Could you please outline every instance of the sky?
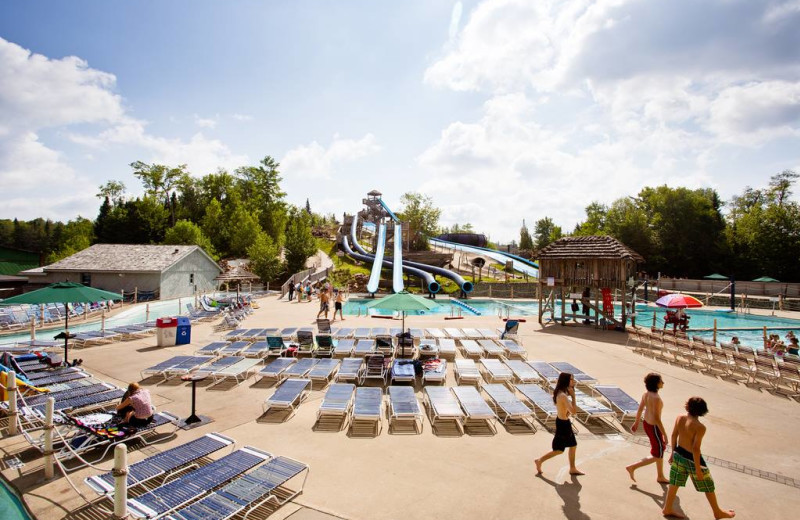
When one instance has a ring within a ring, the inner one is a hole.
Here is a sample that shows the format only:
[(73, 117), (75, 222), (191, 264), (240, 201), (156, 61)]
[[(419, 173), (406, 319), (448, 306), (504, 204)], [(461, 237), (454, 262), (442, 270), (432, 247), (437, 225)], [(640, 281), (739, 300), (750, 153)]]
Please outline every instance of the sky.
[(470, 224), (497, 242), (518, 241), (520, 227), (547, 216), (568, 232), (585, 217), (585, 207), (595, 201), (607, 204), (652, 185), (715, 189), (725, 201), (749, 187), (763, 188), (776, 173), (800, 167), (800, 0), (620, 0), (348, 1), (154, 0), (107, 2), (99, 0), (7, 0), (0, 3), (0, 218), (72, 220), (97, 217), (99, 187), (110, 180), (122, 180), (132, 196), (143, 192), (129, 165), (134, 161), (187, 167), (194, 177), (256, 164), (268, 154), (278, 160), (288, 201), (328, 215), (358, 212), (368, 191), (378, 189), (391, 209), (399, 210), (404, 192), (424, 193), (442, 210), (440, 225)]

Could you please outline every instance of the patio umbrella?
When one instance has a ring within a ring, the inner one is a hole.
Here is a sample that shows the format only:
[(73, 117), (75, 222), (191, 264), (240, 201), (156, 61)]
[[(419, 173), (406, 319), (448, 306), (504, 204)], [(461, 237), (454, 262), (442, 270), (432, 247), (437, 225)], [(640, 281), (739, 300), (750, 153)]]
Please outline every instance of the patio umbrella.
[(657, 306), (667, 308), (698, 308), (704, 305), (695, 297), (688, 295), (676, 293), (672, 293), (659, 298), (655, 303)]
[[(402, 327), (405, 332), (404, 318), (407, 311), (411, 311), (430, 310), (438, 306), (438, 304), (425, 298), (417, 296), (406, 291), (402, 291), (372, 302), (366, 305), (367, 308), (373, 308), (381, 310), (402, 311)], [(404, 355), (405, 341), (402, 345), (403, 350), (401, 355)]]
[[(78, 283), (70, 282), (57, 282), (41, 289), (8, 298), (0, 302), (1, 305), (34, 304), (32, 305), (55, 303), (84, 303), (115, 300), (122, 300), (121, 294), (88, 287)], [(63, 336), (65, 341), (64, 350), (64, 364), (68, 362), (67, 354), (69, 334), (68, 327), (69, 311), (65, 318), (65, 332), (57, 336), (58, 339)]]
[(716, 280), (729, 280), (729, 277), (716, 273), (713, 273), (713, 274), (702, 277), (705, 279)]
[(753, 280), (755, 282), (779, 282), (779, 280), (767, 276), (763, 276)]

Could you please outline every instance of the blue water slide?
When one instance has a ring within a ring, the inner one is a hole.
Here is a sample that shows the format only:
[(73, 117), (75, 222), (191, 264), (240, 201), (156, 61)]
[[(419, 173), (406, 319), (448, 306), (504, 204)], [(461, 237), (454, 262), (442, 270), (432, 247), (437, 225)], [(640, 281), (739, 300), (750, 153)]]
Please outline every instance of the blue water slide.
[(393, 289), (395, 293), (399, 293), (404, 289), (403, 274), (402, 245), (402, 234), (400, 222), (396, 222), (394, 230), (394, 245), (393, 268)]
[(399, 220), (395, 214), (391, 211), (383, 200), (379, 198), (378, 200), (381, 205), (384, 209), (389, 215), (392, 220), (396, 223), (400, 222), (399, 221)]
[[(343, 236), (343, 246), (347, 254), (352, 257), (365, 262), (372, 262), (375, 257), (363, 249), (357, 241), (356, 234), (357, 217), (354, 216), (351, 228), (351, 235), (353, 246), (357, 253), (351, 249), (346, 236)], [(431, 274), (425, 271), (405, 265), (403, 265), (403, 271), (411, 275), (416, 276), (424, 280), (429, 293), (433, 294), (438, 293), (441, 287)], [(385, 267), (393, 267), (393, 262), (385, 260), (381, 263)]]
[(436, 238), (430, 240), (435, 243), (451, 249), (459, 250), (474, 254), (486, 256), (504, 264), (510, 259), (512, 262), (512, 266), (515, 271), (521, 272), (530, 276), (538, 277), (539, 273), (538, 266), (536, 263), (512, 254), (492, 249), (475, 246), (471, 246), (443, 240)]
[[(410, 275), (419, 277), (424, 280), (428, 291), (432, 294), (438, 293), (441, 287), (439, 283), (435, 281), (434, 277), (429, 273), (415, 268), (403, 265), (403, 271)], [(373, 262), (375, 256), (365, 252), (356, 242), (354, 246), (362, 252), (355, 252), (350, 246), (347, 236), (342, 236), (342, 246), (346, 254), (351, 257), (364, 262)], [(384, 267), (393, 267), (393, 262), (384, 259), (383, 264)]]
[(375, 252), (373, 265), (367, 287), (367, 291), (371, 294), (376, 293), (378, 289), (383, 262), (385, 247), (386, 225), (382, 222), (381, 222), (378, 229), (378, 236), (377, 247)]

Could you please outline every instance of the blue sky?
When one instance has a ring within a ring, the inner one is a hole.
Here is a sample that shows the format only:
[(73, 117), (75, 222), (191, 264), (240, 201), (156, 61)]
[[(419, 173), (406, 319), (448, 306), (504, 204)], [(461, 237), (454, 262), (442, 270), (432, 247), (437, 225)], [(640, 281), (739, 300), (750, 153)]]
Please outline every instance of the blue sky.
[(800, 165), (800, 1), (710, 0), (589, 0), (529, 3), (517, 0), (380, 2), (376, 1), (146, 1), (130, 2), (9, 0), (0, 5), (0, 218), (95, 218), (98, 207), (97, 187), (109, 179), (123, 180), (133, 195), (141, 189), (127, 164), (137, 160), (173, 165), (187, 164), (194, 176), (256, 163), (267, 154), (279, 160), (289, 201), (329, 213), (355, 212), (366, 192), (377, 188), (394, 209), (405, 191), (424, 192), (443, 210), (442, 224), (470, 223), (499, 242), (518, 238), (520, 223), (548, 216), (569, 231), (584, 215), (585, 205), (634, 194), (644, 186), (664, 184), (716, 188), (725, 200), (749, 186), (765, 187), (771, 175)]

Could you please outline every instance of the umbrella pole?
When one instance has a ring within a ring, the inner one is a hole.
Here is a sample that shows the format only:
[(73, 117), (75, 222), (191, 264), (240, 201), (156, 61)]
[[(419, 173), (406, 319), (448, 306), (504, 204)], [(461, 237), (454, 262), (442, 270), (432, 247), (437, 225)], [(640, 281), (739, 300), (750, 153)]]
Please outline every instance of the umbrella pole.
[(64, 350), (64, 365), (67, 366), (69, 365), (68, 360), (68, 347), (69, 333), (68, 329), (69, 311), (68, 307), (66, 307), (67, 310), (65, 318), (65, 327)]

